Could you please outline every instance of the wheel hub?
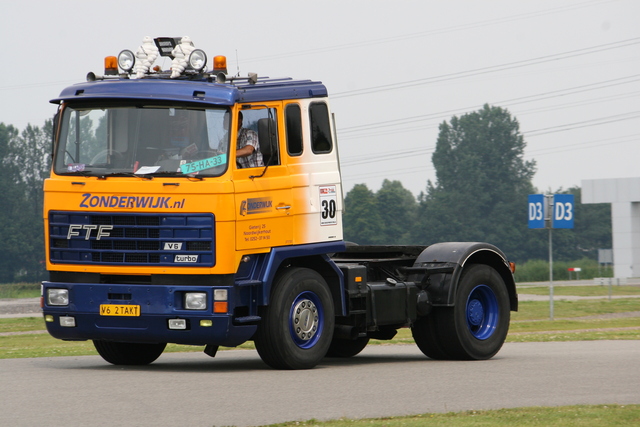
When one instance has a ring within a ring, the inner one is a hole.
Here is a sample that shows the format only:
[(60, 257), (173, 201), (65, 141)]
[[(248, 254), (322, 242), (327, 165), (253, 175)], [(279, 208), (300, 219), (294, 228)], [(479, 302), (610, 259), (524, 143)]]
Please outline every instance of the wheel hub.
[(479, 300), (475, 299), (469, 302), (468, 306), (468, 310), (467, 314), (469, 323), (472, 325), (477, 326), (481, 324), (483, 320), (484, 316), (484, 308), (482, 303)]
[(474, 337), (480, 340), (485, 340), (492, 336), (499, 323), (499, 308), (497, 298), (493, 290), (487, 285), (482, 284), (475, 287), (470, 293), (467, 300), (466, 309), (466, 316), (468, 329)]
[(306, 341), (310, 340), (316, 333), (318, 329), (319, 319), (317, 307), (313, 302), (308, 299), (302, 299), (293, 307), (292, 325), (295, 335), (300, 339)]

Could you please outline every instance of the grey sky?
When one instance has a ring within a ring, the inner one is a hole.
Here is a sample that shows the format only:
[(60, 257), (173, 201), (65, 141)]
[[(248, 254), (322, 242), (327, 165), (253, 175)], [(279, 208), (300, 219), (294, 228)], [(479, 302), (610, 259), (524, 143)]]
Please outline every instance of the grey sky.
[(399, 180), (415, 194), (425, 189), (427, 179), (435, 180), (431, 157), (438, 133), (438, 124), (488, 103), (506, 108), (518, 119), (527, 144), (526, 159), (536, 159), (538, 170), (533, 181), (540, 191), (580, 185), (582, 179), (640, 176), (640, 25), (640, 2), (636, 0), (557, 0), (348, 1), (286, 1), (200, 2), (196, 3), (167, 1), (139, 2), (112, 0), (105, 2), (69, 1), (24, 1), (0, 5), (0, 37), (5, 40), (3, 65), (0, 70), (0, 121), (22, 129), (29, 123), (39, 126), (56, 111), (49, 102), (67, 85), (83, 81), (90, 70), (102, 74), (104, 57), (126, 49), (136, 50), (144, 36), (190, 36), (197, 47), (205, 50), (210, 59), (219, 54), (227, 55), (231, 72), (256, 72), (262, 76), (307, 78), (325, 82), (336, 118), (346, 190), (361, 182), (376, 191), (384, 178)]

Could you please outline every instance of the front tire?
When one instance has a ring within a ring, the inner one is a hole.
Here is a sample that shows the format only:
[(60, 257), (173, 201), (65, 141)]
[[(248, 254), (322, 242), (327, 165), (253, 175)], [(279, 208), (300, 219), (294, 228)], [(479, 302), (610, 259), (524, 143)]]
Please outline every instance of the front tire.
[(256, 349), (264, 362), (275, 369), (310, 369), (317, 365), (325, 355), (330, 345), (334, 326), (334, 309), (330, 292), (324, 278), (315, 271), (304, 268), (290, 268), (281, 273), (274, 282), (270, 304), (266, 309), (258, 328), (255, 340)]
[(482, 360), (491, 358), (500, 350), (506, 338), (510, 320), (510, 308), (508, 292), (505, 283), (497, 271), (488, 265), (473, 264), (465, 268), (456, 291), (454, 307), (436, 307), (428, 318), (419, 319), (412, 329), (416, 343), (425, 355), (434, 359), (457, 360)]
[(134, 343), (116, 342), (97, 340), (92, 341), (96, 349), (102, 358), (109, 363), (116, 365), (146, 365), (151, 363), (157, 359), (162, 353), (166, 347), (166, 343), (153, 344), (141, 343)]

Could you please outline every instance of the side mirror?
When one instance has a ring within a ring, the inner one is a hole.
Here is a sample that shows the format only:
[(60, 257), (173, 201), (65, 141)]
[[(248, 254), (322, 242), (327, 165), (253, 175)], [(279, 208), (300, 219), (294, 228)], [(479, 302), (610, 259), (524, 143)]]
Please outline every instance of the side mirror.
[(278, 154), (277, 137), (275, 121), (271, 118), (263, 118), (258, 120), (258, 137), (260, 146), (260, 150), (264, 158), (265, 165), (275, 164), (279, 164), (278, 159)]
[(51, 154), (53, 160), (53, 158), (55, 147), (55, 139), (56, 133), (58, 126), (60, 112), (58, 110), (54, 116), (52, 121), (51, 142)]

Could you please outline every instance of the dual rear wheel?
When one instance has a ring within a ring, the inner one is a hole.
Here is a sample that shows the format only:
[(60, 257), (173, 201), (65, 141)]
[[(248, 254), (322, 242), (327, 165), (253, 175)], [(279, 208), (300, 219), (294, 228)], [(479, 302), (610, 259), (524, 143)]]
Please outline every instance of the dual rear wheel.
[(451, 307), (434, 307), (430, 315), (417, 320), (412, 327), (412, 334), (416, 343), (422, 352), (430, 358), (444, 360), (479, 360), (492, 358), (500, 349), (506, 338), (510, 320), (510, 306), (508, 293), (504, 281), (495, 269), (487, 265), (473, 264), (465, 268), (455, 295), (455, 305)]

